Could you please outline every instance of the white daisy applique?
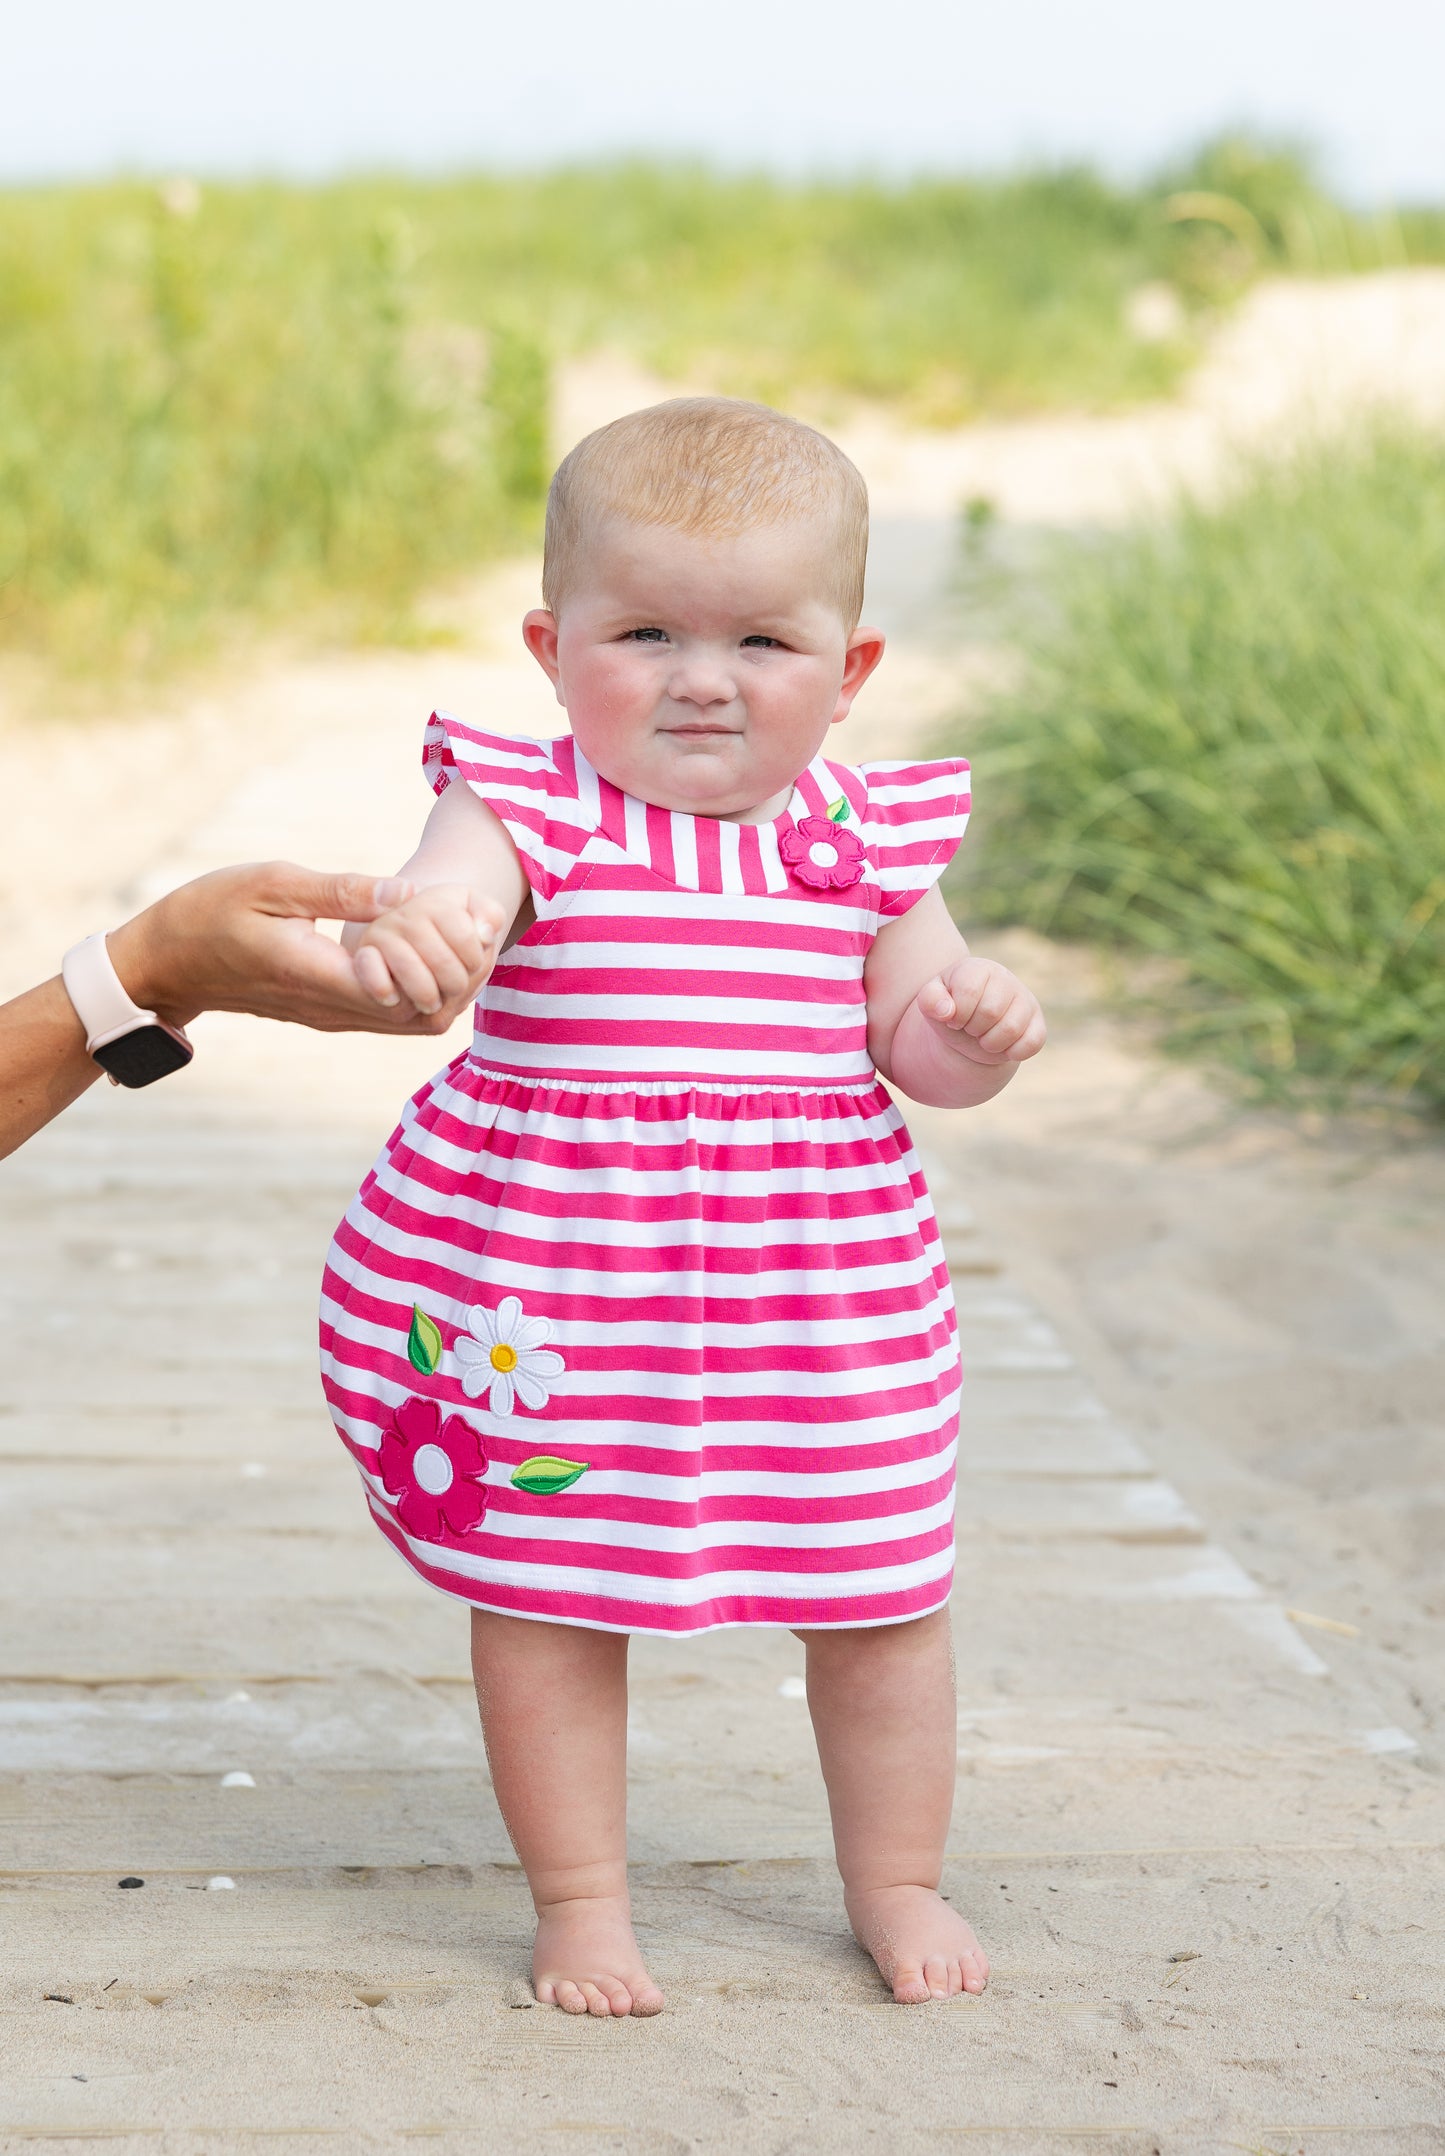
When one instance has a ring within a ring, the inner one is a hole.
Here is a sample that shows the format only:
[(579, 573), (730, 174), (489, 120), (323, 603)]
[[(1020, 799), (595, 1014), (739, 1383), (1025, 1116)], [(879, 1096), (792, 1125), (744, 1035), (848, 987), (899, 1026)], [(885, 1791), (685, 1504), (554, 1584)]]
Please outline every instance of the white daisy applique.
[(562, 1354), (543, 1345), (552, 1334), (551, 1320), (525, 1317), (519, 1297), (505, 1296), (494, 1313), (475, 1305), (466, 1312), (467, 1332), (458, 1335), (454, 1344), (463, 1392), (472, 1398), (488, 1392), (488, 1405), (493, 1415), (508, 1416), (519, 1406), (535, 1411), (545, 1407), (550, 1396), (550, 1386), (565, 1370)]

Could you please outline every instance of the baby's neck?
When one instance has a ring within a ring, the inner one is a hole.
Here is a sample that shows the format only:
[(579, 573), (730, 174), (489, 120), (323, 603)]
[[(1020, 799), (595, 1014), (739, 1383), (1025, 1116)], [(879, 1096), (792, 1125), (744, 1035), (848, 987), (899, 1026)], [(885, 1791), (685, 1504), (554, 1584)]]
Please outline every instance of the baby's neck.
[(720, 815), (716, 820), (733, 822), (746, 825), (754, 825), (772, 822), (787, 808), (795, 789), (795, 785), (790, 785), (757, 806)]

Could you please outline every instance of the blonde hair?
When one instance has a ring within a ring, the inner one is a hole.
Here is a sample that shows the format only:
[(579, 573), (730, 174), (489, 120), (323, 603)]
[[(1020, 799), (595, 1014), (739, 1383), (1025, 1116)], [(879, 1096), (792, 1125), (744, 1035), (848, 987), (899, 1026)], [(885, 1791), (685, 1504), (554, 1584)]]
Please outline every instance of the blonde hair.
[(583, 438), (563, 460), (552, 481), (547, 504), (543, 576), (543, 601), (554, 613), (566, 598), (591, 531), (607, 515), (708, 536), (732, 536), (755, 524), (825, 517), (837, 535), (831, 593), (850, 633), (861, 617), (868, 534), (868, 491), (857, 468), (832, 441), (801, 422), (760, 404), (712, 396), (674, 399), (624, 416)]

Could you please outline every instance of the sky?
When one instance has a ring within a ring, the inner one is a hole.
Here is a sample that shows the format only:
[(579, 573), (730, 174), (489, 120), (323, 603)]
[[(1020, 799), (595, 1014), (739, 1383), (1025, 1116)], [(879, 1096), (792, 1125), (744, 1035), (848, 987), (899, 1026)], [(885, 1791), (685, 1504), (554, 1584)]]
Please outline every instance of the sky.
[(1236, 123), (1314, 143), (1332, 183), (1359, 202), (1445, 199), (1445, 0), (990, 0), (543, 0), (392, 0), (48, 0), (9, 10), (0, 78), (0, 179), (25, 181), (136, 169), (157, 173), (318, 175), (362, 167), (524, 166), (638, 151), (783, 172), (993, 170), (1083, 157), (1126, 177)]

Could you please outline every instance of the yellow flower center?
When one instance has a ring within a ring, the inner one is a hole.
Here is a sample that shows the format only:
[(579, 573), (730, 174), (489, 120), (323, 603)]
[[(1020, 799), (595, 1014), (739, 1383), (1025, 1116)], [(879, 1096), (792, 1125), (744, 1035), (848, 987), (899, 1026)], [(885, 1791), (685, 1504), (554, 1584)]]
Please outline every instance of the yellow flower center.
[(500, 1372), (507, 1373), (516, 1367), (518, 1360), (517, 1352), (513, 1347), (505, 1343), (499, 1343), (490, 1350), (490, 1361), (493, 1368)]

